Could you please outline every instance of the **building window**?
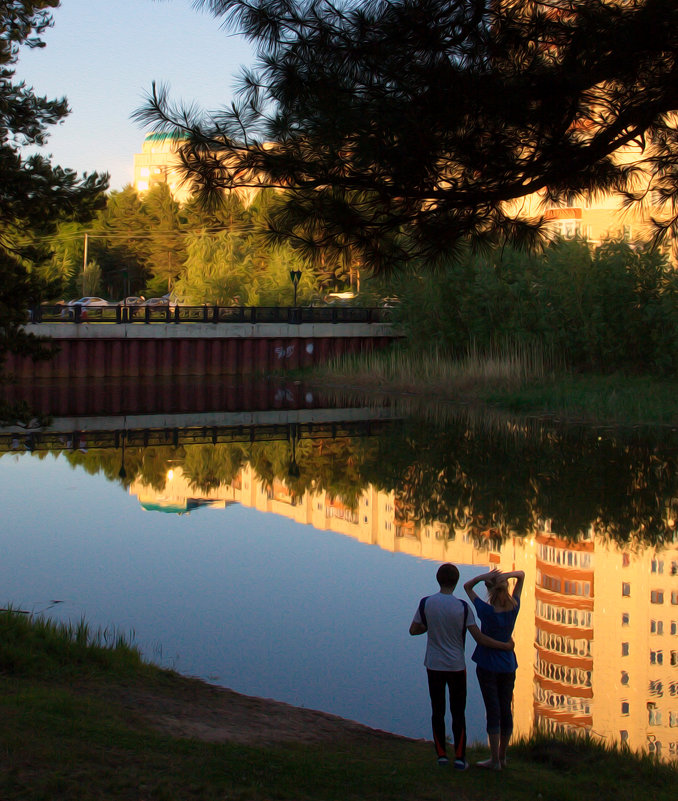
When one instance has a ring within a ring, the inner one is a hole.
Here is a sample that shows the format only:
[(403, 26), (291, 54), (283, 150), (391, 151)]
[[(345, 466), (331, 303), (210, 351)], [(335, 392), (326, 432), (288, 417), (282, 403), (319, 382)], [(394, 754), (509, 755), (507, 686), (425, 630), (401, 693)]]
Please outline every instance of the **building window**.
[(671, 596), (671, 604), (674, 605), (678, 605), (678, 591), (672, 591)]
[(663, 574), (664, 566), (664, 562), (660, 560), (654, 559), (651, 562), (651, 573)]
[(672, 621), (670, 625), (670, 631), (671, 635), (676, 635), (678, 632), (678, 622), (676, 621)]
[(621, 645), (621, 652), (622, 656), (628, 656), (629, 654), (629, 643), (624, 641)]
[(663, 621), (651, 620), (650, 625), (650, 630), (651, 634), (659, 635), (663, 635)]
[(625, 597), (629, 597), (631, 593), (630, 592), (630, 583), (628, 582), (623, 582), (622, 585), (622, 596)]
[[(659, 590), (652, 590), (651, 593), (651, 604), (663, 604), (664, 600), (664, 596), (663, 591)], [(678, 604), (678, 599), (677, 602)]]
[(676, 651), (671, 651), (670, 658), (670, 665), (676, 667), (674, 666), (678, 666), (678, 652)]
[(663, 665), (663, 651), (659, 650), (650, 650), (650, 664), (655, 665)]
[(622, 671), (621, 674), (621, 684), (626, 687), (629, 683), (629, 675), (627, 671)]
[(628, 626), (630, 622), (630, 617), (629, 613), (624, 612), (626, 613), (622, 613), (622, 626)]
[(621, 714), (624, 715), (629, 715), (629, 702), (625, 701), (624, 700), (621, 704)]
[(669, 726), (672, 727), (678, 727), (678, 712), (669, 712)]
[(622, 556), (622, 566), (627, 568), (630, 564), (630, 554), (626, 553), (625, 552)]

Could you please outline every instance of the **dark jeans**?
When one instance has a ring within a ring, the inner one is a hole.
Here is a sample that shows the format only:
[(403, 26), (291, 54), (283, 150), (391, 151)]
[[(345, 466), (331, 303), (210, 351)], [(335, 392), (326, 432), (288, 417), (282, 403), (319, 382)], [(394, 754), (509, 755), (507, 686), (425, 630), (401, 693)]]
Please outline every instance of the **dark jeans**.
[(487, 726), (487, 734), (500, 734), (510, 736), (513, 730), (512, 699), (515, 680), (515, 671), (508, 673), (500, 673), (486, 670), (477, 665), (476, 671), (486, 710)]
[(429, 691), (432, 711), (432, 724), (434, 743), (438, 757), (446, 755), (445, 719), (446, 705), (446, 688), (449, 688), (449, 701), (452, 718), (452, 730), (455, 752), (455, 759), (465, 759), (466, 742), (465, 712), (467, 687), (466, 676), (466, 671), (436, 671), (427, 669)]

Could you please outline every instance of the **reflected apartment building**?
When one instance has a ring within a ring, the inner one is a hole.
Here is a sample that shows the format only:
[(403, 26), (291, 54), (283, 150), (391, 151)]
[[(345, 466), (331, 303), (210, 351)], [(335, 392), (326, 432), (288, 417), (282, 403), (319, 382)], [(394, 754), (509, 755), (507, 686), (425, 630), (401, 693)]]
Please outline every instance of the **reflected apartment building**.
[(515, 691), (515, 725), (517, 734), (529, 734), (536, 725), (550, 732), (586, 731), (608, 742), (625, 742), (633, 749), (644, 749), (669, 759), (678, 757), (678, 539), (668, 546), (624, 549), (595, 535), (575, 543), (560, 538), (543, 522), (537, 531), (499, 541), (461, 529), (452, 532), (441, 522), (421, 525), (410, 518), (395, 493), (366, 488), (353, 509), (322, 490), (295, 496), (280, 478), (264, 485), (249, 465), (242, 468), (234, 481), (207, 492), (196, 491), (180, 468), (168, 471), (166, 488), (159, 493), (137, 481), (129, 489), (146, 509), (186, 512), (202, 507), (223, 508), (235, 503), (350, 537), (365, 544), (427, 560), (477, 566), (479, 572), (495, 567), (504, 570), (524, 569), (526, 576), (521, 612), (514, 635), (519, 666)]

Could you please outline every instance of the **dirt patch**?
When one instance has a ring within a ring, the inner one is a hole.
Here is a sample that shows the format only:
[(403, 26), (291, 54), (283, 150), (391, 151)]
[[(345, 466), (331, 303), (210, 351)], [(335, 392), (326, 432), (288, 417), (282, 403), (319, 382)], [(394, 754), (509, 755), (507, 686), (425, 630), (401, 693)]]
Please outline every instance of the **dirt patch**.
[[(304, 709), (273, 700), (242, 695), (231, 690), (207, 684), (199, 680), (177, 677), (168, 687), (152, 688), (137, 685), (129, 686), (106, 687), (103, 694), (116, 704), (125, 708), (154, 729), (174, 736), (193, 738), (210, 742), (232, 742), (256, 746), (286, 743), (319, 743), (323, 742), (381, 740), (404, 741), (408, 739), (319, 711)], [(101, 697), (101, 687), (96, 692)]]

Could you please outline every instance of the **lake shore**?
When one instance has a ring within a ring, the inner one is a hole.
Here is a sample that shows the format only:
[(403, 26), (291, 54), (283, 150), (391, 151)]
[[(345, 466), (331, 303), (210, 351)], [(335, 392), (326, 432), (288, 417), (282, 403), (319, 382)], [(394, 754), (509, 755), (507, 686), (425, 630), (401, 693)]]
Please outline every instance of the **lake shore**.
[[(100, 646), (84, 624), (65, 631), (59, 625), (30, 620), (11, 613), (0, 613), (0, 671), (4, 691), (0, 696), (0, 714), (5, 725), (0, 728), (0, 796), (5, 801), (21, 799), (101, 799), (183, 801), (234, 798), (261, 801), (272, 799), (395, 801), (448, 801), (451, 792), (467, 801), (518, 801), (539, 796), (567, 801), (595, 794), (602, 801), (635, 801), (641, 792), (661, 801), (673, 799), (677, 767), (586, 740), (535, 738), (511, 747), (509, 770), (496, 774), (474, 769), (462, 773), (436, 766), (431, 743), (400, 737), (333, 716), (269, 700), (245, 696), (144, 663), (136, 650), (120, 640), (112, 647)], [(470, 762), (486, 757), (486, 749), (469, 748)]]
[(414, 410), (417, 405), (443, 405), (483, 409), (515, 415), (601, 425), (678, 427), (678, 381), (668, 377), (616, 374), (607, 375), (547, 372), (513, 358), (489, 360), (471, 358), (458, 363), (437, 355), (417, 357), (407, 353), (401, 362), (393, 352), (347, 358), (327, 368), (316, 368), (307, 378), (321, 389), (334, 391), (341, 395), (363, 396), (376, 399), (388, 397), (410, 402)]

